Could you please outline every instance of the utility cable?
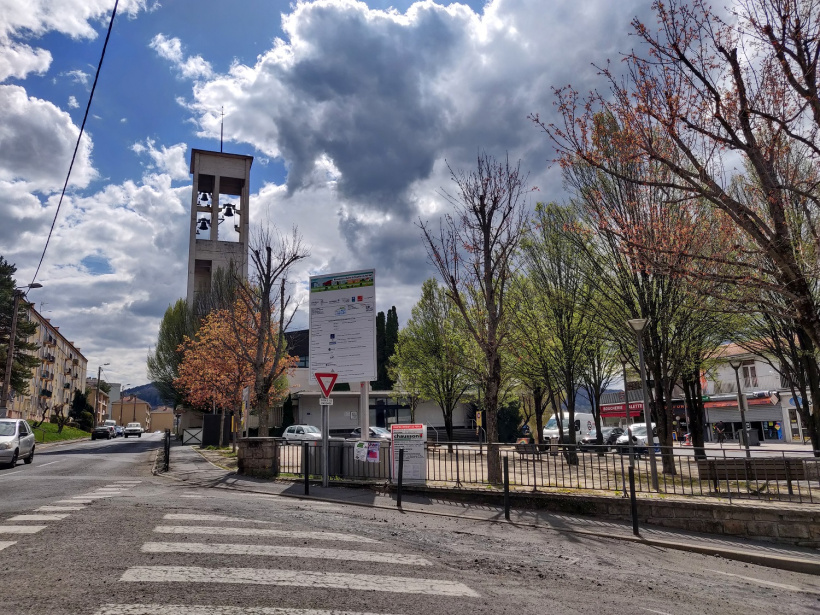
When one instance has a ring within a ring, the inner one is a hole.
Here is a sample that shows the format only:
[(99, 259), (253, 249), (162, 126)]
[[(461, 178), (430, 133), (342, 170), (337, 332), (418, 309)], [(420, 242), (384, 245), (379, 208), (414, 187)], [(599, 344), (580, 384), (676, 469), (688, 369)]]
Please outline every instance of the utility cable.
[(95, 90), (101, 70), (102, 65), (113, 26), (119, 0), (115, 0), (114, 7), (111, 16), (104, 44), (89, 97), (85, 112), (68, 171), (62, 191), (46, 242), (38, 265), (31, 282), (32, 285), (36, 279), (42, 264), (54, 230), (70, 178), (73, 167), (89, 113)]

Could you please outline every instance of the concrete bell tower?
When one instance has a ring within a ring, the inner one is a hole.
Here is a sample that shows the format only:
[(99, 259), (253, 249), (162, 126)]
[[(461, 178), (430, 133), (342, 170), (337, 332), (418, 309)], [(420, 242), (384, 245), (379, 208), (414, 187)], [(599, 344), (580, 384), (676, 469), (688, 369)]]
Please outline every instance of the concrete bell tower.
[(227, 269), (232, 264), (244, 279), (248, 274), (249, 194), (249, 179), (253, 157), (205, 150), (192, 149), (190, 171), (193, 176), (190, 229), (187, 289), (187, 302), (193, 306), (197, 294), (210, 291), (213, 275), (218, 268)]

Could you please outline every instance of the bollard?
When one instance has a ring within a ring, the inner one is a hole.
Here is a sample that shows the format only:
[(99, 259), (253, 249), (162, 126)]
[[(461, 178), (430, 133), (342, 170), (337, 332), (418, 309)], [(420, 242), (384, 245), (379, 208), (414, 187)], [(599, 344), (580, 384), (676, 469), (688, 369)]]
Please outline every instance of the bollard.
[(309, 496), (309, 445), (306, 441), (303, 444), (303, 462), (304, 484), (304, 494)]
[(510, 509), (509, 486), (509, 477), (508, 458), (509, 457), (505, 456), (503, 461), (504, 483), (504, 497), (505, 519), (509, 521), (510, 519)]
[(397, 507), (401, 509), (402, 491), (403, 463), (404, 450), (403, 448), (399, 450), (398, 472), (397, 495)]
[(634, 465), (629, 465), (629, 475), (630, 497), (632, 522), (633, 528), (633, 533), (635, 536), (639, 536), (639, 530), (637, 506), (635, 487)]

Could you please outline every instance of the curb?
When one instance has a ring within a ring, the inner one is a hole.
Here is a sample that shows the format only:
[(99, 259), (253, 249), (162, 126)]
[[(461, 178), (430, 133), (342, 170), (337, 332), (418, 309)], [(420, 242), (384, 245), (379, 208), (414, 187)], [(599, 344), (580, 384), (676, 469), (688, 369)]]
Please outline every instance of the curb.
[[(406, 509), (393, 506), (355, 502), (334, 498), (283, 493), (272, 493), (244, 487), (229, 486), (223, 484), (221, 488), (234, 491), (309, 501), (316, 501), (375, 509), (397, 511), (406, 514), (412, 513), (482, 522), (493, 524), (506, 524), (518, 527), (526, 527), (553, 531), (557, 533), (579, 535), (616, 540), (711, 556), (778, 569), (820, 576), (820, 561), (733, 549), (722, 546), (713, 546), (702, 544), (692, 544), (674, 541), (615, 534), (590, 530), (559, 528), (531, 523), (519, 523), (502, 519), (494, 519), (411, 508)], [(183, 483), (191, 482), (163, 473), (157, 475)], [(205, 488), (214, 488), (214, 484), (204, 485), (194, 485)]]

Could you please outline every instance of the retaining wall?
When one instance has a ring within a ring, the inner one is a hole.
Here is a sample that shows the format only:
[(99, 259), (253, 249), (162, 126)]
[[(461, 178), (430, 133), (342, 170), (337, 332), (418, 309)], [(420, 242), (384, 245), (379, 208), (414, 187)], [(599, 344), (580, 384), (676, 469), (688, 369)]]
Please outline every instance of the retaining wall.
[[(683, 530), (820, 548), (820, 506), (804, 505), (780, 509), (770, 504), (753, 505), (654, 499), (638, 499), (638, 514), (640, 523)], [(608, 520), (631, 521), (630, 500), (626, 498), (544, 493), (524, 493), (510, 492), (510, 504), (513, 509), (534, 509), (578, 515), (586, 515)], [(503, 506), (503, 493), (490, 493), (441, 488), (429, 488), (412, 485), (403, 485), (403, 492), (450, 500)], [(395, 492), (395, 485), (389, 485), (389, 489)]]

